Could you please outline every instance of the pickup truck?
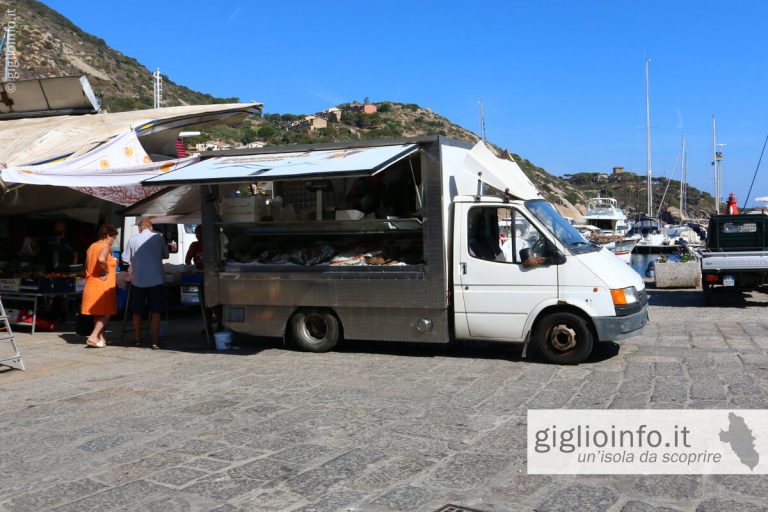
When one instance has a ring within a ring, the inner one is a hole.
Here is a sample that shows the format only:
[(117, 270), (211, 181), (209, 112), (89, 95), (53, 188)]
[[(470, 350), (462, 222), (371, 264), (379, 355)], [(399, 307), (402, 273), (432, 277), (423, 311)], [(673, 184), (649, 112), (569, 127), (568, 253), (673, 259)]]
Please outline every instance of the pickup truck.
[(705, 305), (712, 305), (713, 293), (716, 287), (734, 287), (742, 289), (754, 289), (768, 282), (768, 216), (761, 213), (719, 216), (712, 217), (709, 222), (707, 247), (701, 258), (702, 284)]

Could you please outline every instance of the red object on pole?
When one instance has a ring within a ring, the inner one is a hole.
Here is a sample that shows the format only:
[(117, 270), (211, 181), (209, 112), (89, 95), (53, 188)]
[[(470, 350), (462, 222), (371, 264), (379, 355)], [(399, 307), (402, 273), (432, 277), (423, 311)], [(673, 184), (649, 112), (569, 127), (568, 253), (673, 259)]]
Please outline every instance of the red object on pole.
[(735, 195), (732, 191), (729, 195), (726, 206), (726, 215), (739, 215), (739, 209)]
[(189, 154), (186, 148), (182, 138), (177, 138), (176, 143), (176, 152), (177, 158), (185, 158), (189, 156)]

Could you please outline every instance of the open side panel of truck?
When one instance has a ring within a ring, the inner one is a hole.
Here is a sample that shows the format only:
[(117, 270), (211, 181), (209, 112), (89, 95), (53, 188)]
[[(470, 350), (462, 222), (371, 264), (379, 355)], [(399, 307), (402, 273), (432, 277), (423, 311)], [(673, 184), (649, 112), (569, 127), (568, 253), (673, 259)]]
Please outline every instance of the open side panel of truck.
[[(233, 330), (258, 335), (281, 336), (297, 310), (324, 310), (339, 318), (345, 338), (446, 343), (450, 338), (442, 220), (439, 138), (418, 143), (363, 147), (323, 147), (306, 151), (256, 152), (252, 154), (218, 158), (193, 166), (186, 173), (169, 173), (160, 184), (198, 184), (201, 191), (206, 260), (206, 297), (208, 303), (225, 305), (225, 323)], [(252, 194), (268, 187), (268, 194)]]

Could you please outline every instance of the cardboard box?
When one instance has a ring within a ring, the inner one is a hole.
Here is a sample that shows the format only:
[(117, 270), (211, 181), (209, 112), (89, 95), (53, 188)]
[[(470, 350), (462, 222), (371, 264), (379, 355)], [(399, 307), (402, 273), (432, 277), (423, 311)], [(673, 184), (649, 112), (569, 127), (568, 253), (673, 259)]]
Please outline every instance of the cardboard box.
[(0, 291), (11, 292), (15, 292), (19, 291), (20, 287), (20, 278), (5, 278), (0, 280)]
[(72, 277), (52, 278), (44, 277), (37, 277), (33, 278), (24, 278), (20, 279), (19, 291), (46, 293), (68, 293), (75, 292), (76, 286), (76, 279)]
[(244, 196), (246, 197), (223, 198), (220, 203), (220, 211), (222, 220), (230, 222), (258, 222), (265, 213), (266, 206), (263, 196)]

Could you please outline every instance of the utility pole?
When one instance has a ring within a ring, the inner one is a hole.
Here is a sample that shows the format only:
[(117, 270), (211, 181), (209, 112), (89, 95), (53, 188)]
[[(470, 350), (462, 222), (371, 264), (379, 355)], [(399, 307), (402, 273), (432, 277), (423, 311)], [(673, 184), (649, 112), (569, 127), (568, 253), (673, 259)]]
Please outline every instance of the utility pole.
[(163, 88), (162, 79), (159, 68), (158, 67), (153, 75), (154, 89), (154, 108), (156, 109), (161, 108)]
[(645, 63), (646, 107), (646, 124), (647, 146), (647, 216), (652, 218), (653, 207), (652, 184), (651, 148), (650, 127), (649, 84), (648, 73), (650, 58), (646, 58)]

